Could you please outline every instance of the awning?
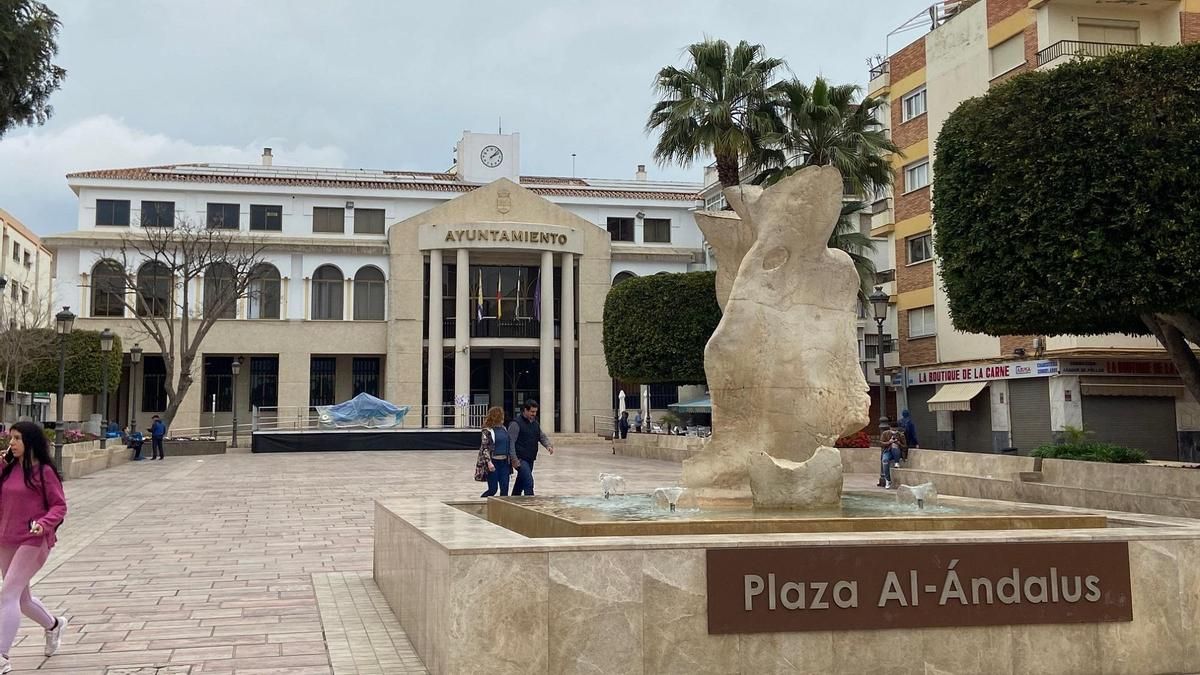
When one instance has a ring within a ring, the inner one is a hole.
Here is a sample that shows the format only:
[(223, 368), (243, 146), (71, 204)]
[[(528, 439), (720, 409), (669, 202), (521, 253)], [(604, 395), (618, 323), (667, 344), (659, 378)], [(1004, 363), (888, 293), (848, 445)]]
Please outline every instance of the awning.
[(708, 397), (684, 403), (668, 404), (668, 409), (676, 412), (710, 414), (712, 410), (711, 398)]
[(1180, 381), (1149, 378), (1125, 377), (1083, 377), (1080, 382), (1083, 395), (1095, 396), (1126, 396), (1149, 397), (1166, 397), (1175, 398), (1184, 396), (1186, 389)]
[(987, 381), (981, 382), (944, 384), (939, 391), (928, 400), (928, 410), (933, 411), (971, 411), (971, 400), (987, 386)]

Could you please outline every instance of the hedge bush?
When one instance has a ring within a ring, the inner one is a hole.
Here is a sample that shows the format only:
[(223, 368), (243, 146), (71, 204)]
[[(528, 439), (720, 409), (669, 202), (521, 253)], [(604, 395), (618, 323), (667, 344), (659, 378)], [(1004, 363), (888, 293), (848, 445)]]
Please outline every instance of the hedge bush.
[(1086, 442), (1082, 443), (1055, 445), (1044, 445), (1034, 450), (1031, 455), (1035, 457), (1111, 463), (1147, 463), (1147, 454), (1141, 450), (1106, 443)]
[(605, 301), (603, 337), (605, 355), (610, 376), (625, 382), (638, 383), (703, 384), (705, 380), (704, 365), (704, 348), (722, 317), (715, 293), (715, 271), (661, 274), (627, 280), (611, 288)]
[[(65, 393), (70, 394), (100, 394), (102, 389), (101, 370), (103, 353), (100, 349), (100, 331), (76, 330), (68, 337), (65, 376)], [(46, 340), (51, 347), (44, 353), (31, 360), (31, 365), (22, 375), (21, 387), (24, 391), (58, 393), (59, 356), (58, 339)], [(108, 375), (110, 396), (116, 392), (120, 382), (123, 351), (120, 338), (115, 336), (112, 349), (108, 356)], [(34, 329), (52, 334), (53, 329)]]
[(1065, 64), (1054, 69), (1020, 75), (963, 104), (948, 117), (937, 140), (933, 212), (936, 224), (935, 247), (955, 329), (994, 335), (1147, 333), (1139, 314), (1172, 313), (1200, 314), (1200, 113), (1200, 94), (1193, 83), (1200, 81), (1200, 45), (1141, 48), (1123, 54)]

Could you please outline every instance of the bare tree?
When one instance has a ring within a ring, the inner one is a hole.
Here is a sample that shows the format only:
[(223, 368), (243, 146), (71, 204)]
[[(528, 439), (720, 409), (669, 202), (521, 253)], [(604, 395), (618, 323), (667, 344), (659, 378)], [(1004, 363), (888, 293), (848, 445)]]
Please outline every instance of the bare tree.
[[(35, 293), (25, 303), (12, 302), (0, 318), (0, 366), (3, 370), (5, 384), (9, 391), (21, 392), (22, 376), (29, 369), (37, 365), (49, 355), (54, 353), (54, 333), (45, 329), (51, 326), (52, 318), (49, 302)], [(0, 418), (7, 410), (7, 404), (0, 405)]]
[(100, 285), (93, 294), (114, 307), (122, 307), (138, 321), (140, 334), (153, 341), (164, 361), (166, 375), (165, 386), (168, 404), (164, 416), (168, 422), (174, 417), (194, 381), (195, 362), (204, 340), (219, 318), (234, 318), (238, 301), (251, 296), (256, 268), (264, 262), (265, 241), (257, 237), (221, 227), (221, 222), (212, 223), (213, 227), (199, 225), (177, 216), (174, 228), (153, 226), (150, 220), (154, 214), (142, 213), (143, 226), (124, 234), (117, 249), (102, 253), (107, 262), (99, 265), (91, 283)]

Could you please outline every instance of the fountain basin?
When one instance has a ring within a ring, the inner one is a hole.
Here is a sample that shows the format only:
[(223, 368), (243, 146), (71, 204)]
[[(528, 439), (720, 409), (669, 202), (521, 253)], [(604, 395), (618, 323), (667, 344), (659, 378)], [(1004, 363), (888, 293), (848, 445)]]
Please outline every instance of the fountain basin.
[(754, 509), (748, 499), (743, 505), (724, 501), (720, 505), (678, 509), (673, 512), (656, 508), (652, 494), (627, 495), (622, 497), (494, 497), (487, 500), (485, 515), (488, 521), (529, 538), (612, 536), (750, 534), (797, 533), (1063, 529), (1105, 528), (1108, 522), (1104, 515), (1011, 506), (1002, 507), (981, 503), (941, 503), (921, 509), (897, 503), (893, 494), (846, 492), (839, 508), (808, 511)]

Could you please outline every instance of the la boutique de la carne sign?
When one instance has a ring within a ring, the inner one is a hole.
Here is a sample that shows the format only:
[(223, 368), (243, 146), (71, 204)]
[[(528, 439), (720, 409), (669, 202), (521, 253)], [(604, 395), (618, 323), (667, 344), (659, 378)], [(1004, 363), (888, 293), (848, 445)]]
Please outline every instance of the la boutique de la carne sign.
[(562, 246), (567, 245), (568, 239), (566, 234), (513, 228), (497, 229), (469, 228), (448, 229), (444, 241), (453, 243), (483, 241), (537, 244), (556, 244)]
[(719, 634), (961, 626), (1119, 622), (1133, 621), (1127, 542), (1081, 542), (1077, 543), (1022, 543), (889, 546), (820, 546), (785, 548), (712, 549), (707, 551), (708, 633)]

